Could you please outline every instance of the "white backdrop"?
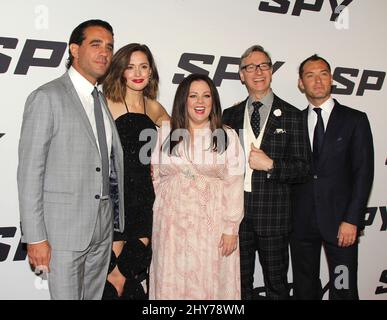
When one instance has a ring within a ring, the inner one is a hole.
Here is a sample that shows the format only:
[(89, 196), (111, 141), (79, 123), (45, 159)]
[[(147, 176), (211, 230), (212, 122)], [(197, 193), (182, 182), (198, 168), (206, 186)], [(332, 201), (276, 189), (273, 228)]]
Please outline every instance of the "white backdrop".
[[(177, 85), (172, 81), (176, 73), (188, 76), (193, 65), (208, 71), (210, 76), (220, 79), (222, 70), (229, 74), (237, 73), (237, 59), (246, 48), (254, 44), (261, 44), (271, 53), (273, 62), (279, 61), (283, 62), (273, 77), (273, 89), (281, 97), (301, 109), (306, 106), (306, 99), (297, 89), (297, 71), (299, 63), (308, 56), (317, 52), (330, 61), (335, 75), (335, 84), (340, 92), (334, 95), (340, 102), (366, 112), (370, 120), (375, 143), (375, 181), (369, 203), (368, 225), (361, 240), (359, 256), (359, 290), (361, 299), (387, 299), (387, 276), (386, 231), (387, 223), (385, 182), (387, 181), (385, 124), (387, 119), (385, 81), (387, 42), (387, 21), (385, 17), (387, 2), (383, 0), (355, 1), (315, 0), (269, 1), (247, 0), (240, 1), (228, 0), (172, 0), (148, 1), (114, 0), (109, 2), (100, 0), (67, 1), (41, 0), (4, 0), (0, 6), (0, 86), (1, 90), (0, 123), (0, 299), (45, 299), (49, 297), (46, 284), (29, 271), (28, 263), (19, 247), (20, 235), (16, 177), (17, 161), (17, 148), (25, 99), (30, 92), (42, 84), (61, 75), (65, 70), (64, 64), (67, 54), (55, 53), (60, 59), (59, 66), (32, 66), (24, 71), (20, 69), (20, 62), (28, 62), (28, 46), (36, 43), (38, 48), (30, 57), (35, 64), (50, 61), (52, 50), (40, 48), (42, 43), (34, 40), (66, 43), (72, 30), (82, 21), (93, 18), (99, 18), (111, 22), (115, 32), (116, 49), (130, 42), (146, 43), (154, 54), (161, 78), (159, 100), (169, 112)], [(239, 80), (223, 79), (219, 88), (223, 109), (245, 98), (246, 90)], [(336, 22), (330, 21), (332, 10), (338, 4), (348, 5)], [(180, 60), (185, 52), (197, 55), (188, 63)], [(257, 266), (255, 283), (262, 287), (261, 270)], [(321, 275), (324, 285), (327, 281), (326, 266), (324, 262)], [(223, 61), (230, 61), (229, 65), (222, 69)], [(289, 280), (293, 280), (290, 269)]]

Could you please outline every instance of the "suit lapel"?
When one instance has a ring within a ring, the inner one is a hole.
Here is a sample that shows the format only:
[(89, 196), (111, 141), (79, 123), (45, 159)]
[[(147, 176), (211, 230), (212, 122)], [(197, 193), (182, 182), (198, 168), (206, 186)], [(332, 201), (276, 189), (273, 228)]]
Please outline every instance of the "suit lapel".
[(308, 149), (310, 153), (312, 152), (311, 145), (310, 136), (309, 138), (308, 121), (308, 106), (306, 109), (302, 110), (302, 119), (303, 123), (304, 131), (306, 135)]
[(341, 129), (342, 124), (344, 123), (342, 119), (343, 115), (341, 106), (340, 106), (335, 99), (335, 104), (333, 109), (329, 118), (328, 124), (325, 131), (323, 144), (322, 148), (321, 157), (319, 161), (319, 166), (322, 166), (323, 162), (327, 159), (327, 157), (330, 153), (329, 148), (335, 143), (339, 133)]
[(244, 116), (245, 112), (246, 104), (248, 98), (246, 98), (246, 99), (236, 106), (233, 108), (235, 108), (231, 116), (233, 118), (230, 121), (231, 127), (235, 130), (238, 135), (240, 142), (244, 149), (244, 136), (243, 132), (244, 126)]
[(108, 108), (108, 106), (106, 98), (101, 93), (101, 104), (105, 111), (109, 119), (112, 131), (113, 139), (112, 146), (113, 144), (114, 150), (114, 151), (122, 163), (123, 159), (123, 155), (122, 148), (118, 132), (116, 127), (115, 122)]
[(270, 147), (270, 141), (273, 136), (273, 134), (272, 134), (276, 129), (280, 129), (280, 120), (278, 120), (282, 117), (274, 115), (273, 111), (278, 109), (280, 110), (282, 115), (284, 114), (283, 108), (281, 103), (276, 95), (274, 95), (274, 99), (273, 102), (267, 121), (264, 133), (261, 144), (261, 149), (264, 150), (270, 150), (269, 145)]
[(69, 73), (65, 73), (62, 77), (63, 82), (69, 97), (69, 99), (73, 102), (69, 104), (79, 115), (79, 117), (81, 121), (84, 125), (85, 132), (87, 136), (88, 136), (90, 141), (95, 147), (98, 152), (98, 147), (96, 141), (94, 133), (89, 120), (77, 92), (76, 91), (68, 74)]
[(241, 129), (243, 129), (244, 119), (245, 109), (246, 107), (247, 99), (246, 99), (238, 105), (237, 104), (234, 116), (234, 126), (239, 136), (240, 130)]

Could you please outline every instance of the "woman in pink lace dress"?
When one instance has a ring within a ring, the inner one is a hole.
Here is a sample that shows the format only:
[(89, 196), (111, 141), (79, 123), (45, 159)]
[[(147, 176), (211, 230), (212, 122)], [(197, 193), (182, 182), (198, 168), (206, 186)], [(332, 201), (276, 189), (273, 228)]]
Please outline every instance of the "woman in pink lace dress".
[(218, 93), (211, 79), (203, 75), (189, 75), (178, 87), (174, 102), (170, 127), (164, 126), (159, 132), (159, 140), (152, 157), (155, 193), (152, 245), (153, 254), (150, 272), (150, 299), (240, 299), (240, 268), (238, 234), (239, 225), (243, 215), (243, 190), (244, 156), (238, 137), (235, 132), (221, 125), (221, 107)]

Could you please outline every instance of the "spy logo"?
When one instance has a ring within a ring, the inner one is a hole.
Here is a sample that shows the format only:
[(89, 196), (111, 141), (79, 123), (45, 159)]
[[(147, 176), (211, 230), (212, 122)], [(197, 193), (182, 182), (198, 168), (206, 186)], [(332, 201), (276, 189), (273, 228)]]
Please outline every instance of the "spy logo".
[[(13, 226), (9, 227), (0, 227), (0, 262), (3, 262), (7, 260), (12, 247), (17, 246), (16, 251), (13, 257), (13, 261), (22, 261), (26, 259), (27, 253), (25, 247), (18, 238), (15, 238), (17, 228)], [(18, 239), (20, 241), (17, 243)]]
[[(381, 91), (383, 87), (386, 75), (386, 72), (382, 71), (365, 69), (361, 70), (356, 68), (340, 67), (336, 67), (333, 71), (333, 79), (335, 83), (332, 87), (332, 94), (364, 96), (367, 91)], [(215, 68), (213, 78), (215, 86), (220, 86), (223, 80), (235, 80), (240, 81), (238, 69), (240, 61), (239, 57), (220, 56), (218, 62), (215, 61), (215, 56), (210, 54), (190, 53), (183, 53), (181, 56), (177, 66), (188, 73), (196, 73), (209, 75), (211, 70)], [(185, 78), (186, 74), (178, 72), (173, 75), (172, 84), (179, 84)], [(273, 74), (281, 68), (285, 67), (285, 61), (273, 61)]]
[(376, 216), (379, 210), (379, 212), (382, 220), (382, 224), (380, 228), (380, 231), (386, 231), (387, 229), (387, 207), (385, 206), (381, 206), (377, 207), (368, 207), (365, 213), (364, 224), (366, 226), (371, 226), (373, 223)]
[[(266, 12), (281, 14), (285, 14), (289, 13), (293, 16), (300, 16), (303, 11), (317, 12), (321, 11), (324, 3), (328, 3), (328, 1), (319, 0), (315, 0), (312, 4), (310, 0), (301, 0), (291, 1), (295, 3), (294, 4), (293, 11), (290, 7), (292, 2), (288, 0), (273, 0), (269, 1), (261, 1), (258, 8), (259, 11)], [(330, 7), (331, 11), (330, 21), (336, 21), (343, 10), (348, 7), (353, 0), (344, 0), (340, 4), (335, 0), (329, 0)]]
[[(385, 286), (378, 286), (375, 291), (376, 296), (377, 295), (382, 294), (386, 294), (387, 292), (387, 287)], [(384, 270), (381, 275), (379, 281), (384, 284), (387, 284), (387, 270)]]
[[(183, 53), (180, 58), (178, 65), (179, 68), (190, 73), (197, 73), (202, 74), (209, 75), (210, 71), (204, 66), (198, 66), (197, 64), (212, 66), (215, 60), (215, 56), (210, 54), (190, 53)], [(235, 80), (240, 81), (238, 67), (239, 67), (240, 59), (239, 57), (220, 56), (213, 78), (215, 86), (220, 86), (223, 80)], [(175, 84), (179, 84), (185, 77), (185, 75), (181, 73), (175, 73), (171, 83)], [(273, 63), (273, 73), (277, 71), (285, 62), (281, 61), (277, 61)], [(229, 71), (229, 67), (233, 67), (234, 71)]]
[[(59, 66), (65, 52), (67, 46), (66, 42), (39, 40), (27, 39), (25, 43), (13, 74), (26, 75), (30, 67), (46, 67), (55, 68)], [(16, 49), (20, 39), (8, 37), (0, 37), (0, 48), (6, 49), (6, 51)], [(13, 57), (0, 52), (0, 74), (7, 72)], [(49, 57), (38, 57), (44, 54), (45, 55), (49, 54)]]

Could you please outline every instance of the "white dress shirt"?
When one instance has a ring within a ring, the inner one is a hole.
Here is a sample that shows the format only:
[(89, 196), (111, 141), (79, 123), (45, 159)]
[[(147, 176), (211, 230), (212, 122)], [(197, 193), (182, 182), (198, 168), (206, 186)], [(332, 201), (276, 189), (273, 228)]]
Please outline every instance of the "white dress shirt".
[[(311, 104), (309, 104), (308, 111), (308, 130), (311, 147), (312, 151), (313, 149), (313, 144), (314, 132), (317, 121), (317, 113), (312, 109), (317, 108)], [(328, 124), (329, 118), (334, 106), (334, 101), (331, 96), (328, 100), (323, 103), (320, 107), (322, 111), (321, 112), (322, 117), (324, 125), (324, 130), (325, 132)]]
[[(94, 113), (94, 100), (92, 94), (94, 87), (89, 81), (85, 78), (74, 68), (70, 67), (68, 71), (69, 76), (76, 90), (81, 101), (88, 118), (94, 134), (98, 148), (99, 148), (98, 138), (96, 125)], [(110, 122), (108, 117), (104, 108), (102, 107), (106, 135), (106, 139), (108, 151), (109, 156), (111, 152), (112, 142), (112, 130)], [(109, 162), (110, 164), (110, 155), (109, 157)], [(103, 103), (101, 100), (101, 106)]]

